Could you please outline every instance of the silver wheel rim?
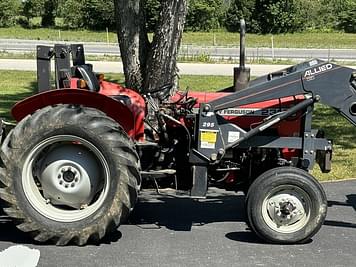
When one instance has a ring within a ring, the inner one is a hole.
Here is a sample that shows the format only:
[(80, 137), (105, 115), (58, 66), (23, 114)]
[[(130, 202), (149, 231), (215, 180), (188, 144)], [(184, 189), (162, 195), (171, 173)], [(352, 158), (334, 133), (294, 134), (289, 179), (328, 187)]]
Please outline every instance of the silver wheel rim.
[(312, 205), (312, 202), (309, 196), (305, 191), (298, 187), (293, 185), (284, 185), (274, 188), (264, 200), (262, 206), (262, 217), (266, 224), (273, 230), (280, 233), (287, 234), (293, 233), (299, 231), (307, 225), (310, 218), (310, 214)]
[[(33, 208), (42, 215), (49, 219), (60, 222), (75, 222), (86, 218), (98, 210), (103, 204), (108, 194), (110, 183), (110, 174), (108, 164), (104, 156), (98, 148), (90, 142), (82, 138), (72, 135), (58, 135), (46, 139), (42, 141), (33, 148), (28, 155), (24, 163), (22, 173), (22, 184), (25, 196)], [(46, 154), (46, 149), (49, 149), (54, 146), (60, 146), (64, 144), (69, 147), (72, 146), (80, 146), (80, 149), (86, 150), (95, 157), (101, 169), (98, 171), (100, 174), (100, 190), (95, 193), (95, 199), (86, 205), (82, 205), (80, 209), (74, 209), (65, 205), (53, 205), (50, 200), (44, 197), (45, 193), (39, 184), (34, 170), (38, 168), (38, 163), (44, 160), (45, 156), (41, 155), (41, 153)]]

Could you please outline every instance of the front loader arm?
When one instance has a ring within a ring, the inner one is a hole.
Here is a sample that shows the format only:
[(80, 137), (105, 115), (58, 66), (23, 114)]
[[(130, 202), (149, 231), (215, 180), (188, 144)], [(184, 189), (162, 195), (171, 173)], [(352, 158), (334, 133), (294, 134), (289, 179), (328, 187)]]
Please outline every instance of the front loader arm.
[[(317, 60), (312, 60), (260, 78), (252, 82), (248, 88), (201, 105), (196, 124), (196, 146), (190, 152), (190, 162), (196, 166), (194, 173), (194, 184), (192, 192), (199, 195), (206, 183), (207, 165), (216, 164), (223, 158), (228, 149), (250, 147), (281, 148), (285, 147), (299, 149), (301, 153), (299, 158), (293, 165), (305, 169), (312, 169), (316, 159), (324, 172), (329, 172), (332, 147), (331, 141), (320, 137), (317, 131), (311, 129), (314, 103), (320, 102), (334, 108), (356, 126), (356, 84), (355, 79), (356, 75), (353, 69)], [(226, 109), (274, 99), (298, 95), (305, 95), (305, 100), (286, 110), (269, 117), (261, 124), (247, 132), (235, 124), (230, 123), (217, 113), (218, 111)], [(300, 137), (263, 136), (263, 132), (267, 129), (297, 113), (302, 111), (304, 114), (302, 131)]]
[[(260, 78), (256, 81), (248, 88), (215, 100), (205, 104), (201, 105), (199, 116), (199, 137), (201, 137), (201, 133), (206, 136), (208, 132), (215, 131), (217, 134), (217, 145), (212, 158), (216, 158), (214, 154), (221, 154), (228, 149), (237, 147), (242, 143), (287, 118), (300, 111), (304, 111), (310, 115), (310, 122), (314, 103), (320, 102), (334, 108), (342, 115), (356, 126), (356, 72), (352, 69), (317, 60), (312, 60)], [(270, 117), (259, 126), (247, 132), (240, 128), (226, 122), (217, 113), (218, 111), (230, 108), (275, 99), (279, 99), (297, 95), (305, 95), (305, 100), (290, 109)], [(200, 146), (199, 151), (208, 158), (211, 157), (211, 148)], [(238, 138), (232, 142), (228, 140), (228, 132), (237, 132)], [(311, 128), (311, 122), (305, 127), (306, 128)], [(312, 129), (304, 129), (308, 132)], [(215, 127), (204, 127), (213, 125)]]
[(354, 125), (356, 126), (356, 71), (350, 68), (340, 66), (329, 63), (328, 63), (317, 66), (316, 71), (313, 69), (309, 69), (304, 72), (302, 79), (303, 86), (305, 91), (312, 93), (313, 96), (318, 96), (320, 102), (335, 109), (343, 116)]
[[(251, 82), (251, 86), (245, 89), (207, 103), (210, 111), (217, 111), (233, 107), (251, 104), (253, 103), (297, 95), (308, 94), (313, 98), (317, 97), (319, 102), (334, 108), (355, 125), (356, 123), (356, 71), (350, 68), (344, 67), (334, 64), (317, 60), (312, 61), (300, 64), (266, 76), (261, 77)], [(313, 65), (315, 63), (319, 64)]]

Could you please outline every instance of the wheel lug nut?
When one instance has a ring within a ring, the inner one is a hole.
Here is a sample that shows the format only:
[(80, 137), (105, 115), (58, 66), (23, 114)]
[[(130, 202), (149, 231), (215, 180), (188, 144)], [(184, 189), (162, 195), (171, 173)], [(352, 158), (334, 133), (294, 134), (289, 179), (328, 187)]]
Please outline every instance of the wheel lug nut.
[(73, 183), (72, 182), (71, 187), (74, 187), (76, 185)]
[(65, 188), (68, 188), (70, 186), (67, 184), (65, 184)]
[(60, 182), (59, 180), (59, 184), (62, 185), (63, 183), (62, 179)]
[(79, 180), (79, 178), (75, 178), (75, 182), (78, 182)]

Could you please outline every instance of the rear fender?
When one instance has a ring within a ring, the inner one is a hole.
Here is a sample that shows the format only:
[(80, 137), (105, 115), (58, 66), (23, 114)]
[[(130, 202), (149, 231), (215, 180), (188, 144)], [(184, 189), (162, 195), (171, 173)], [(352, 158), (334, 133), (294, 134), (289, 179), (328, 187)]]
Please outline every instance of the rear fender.
[(11, 110), (11, 114), (18, 122), (28, 115), (33, 113), (37, 110), (49, 105), (66, 104), (83, 105), (83, 106), (95, 108), (105, 113), (110, 117), (119, 123), (130, 137), (137, 139), (143, 133), (138, 133), (135, 128), (135, 118), (131, 110), (126, 105), (107, 96), (86, 90), (75, 89), (61, 89), (59, 90), (52, 90), (37, 94), (17, 103)]

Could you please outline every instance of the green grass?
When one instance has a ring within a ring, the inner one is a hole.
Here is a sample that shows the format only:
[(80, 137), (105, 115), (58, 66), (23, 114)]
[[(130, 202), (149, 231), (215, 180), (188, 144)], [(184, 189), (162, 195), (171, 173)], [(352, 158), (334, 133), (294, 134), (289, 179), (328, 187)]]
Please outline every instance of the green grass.
[[(319, 167), (315, 166), (313, 173), (319, 180), (333, 180), (351, 178), (356, 178), (356, 145), (355, 141), (356, 133), (356, 128), (348, 122), (335, 111), (327, 107), (321, 105), (317, 105), (313, 122), (313, 127), (325, 130), (326, 136), (334, 140), (333, 162), (332, 171), (328, 174), (323, 174), (319, 171)], [(28, 71), (6, 71), (0, 70), (0, 117), (11, 119), (9, 112), (13, 104), (35, 93), (36, 91), (36, 73)], [(232, 78), (223, 76), (191, 76), (183, 75), (180, 81), (180, 88), (184, 90), (188, 87), (192, 90), (207, 91), (212, 91), (230, 86)], [(106, 74), (107, 79), (123, 84), (124, 78), (122, 74)]]
[[(109, 32), (109, 37), (108, 41), (106, 31), (71, 30), (65, 30), (41, 28), (27, 29), (17, 26), (18, 27), (0, 28), (0, 38), (6, 38), (43, 40), (66, 41), (111, 42), (117, 42), (117, 37), (115, 32)], [(356, 48), (356, 34), (338, 33), (340, 32), (323, 33), (308, 32), (304, 33), (284, 34), (274, 35), (274, 47), (311, 48)], [(192, 44), (197, 45), (206, 45), (210, 46), (214, 45), (231, 46), (235, 46), (239, 45), (239, 34), (222, 31), (214, 32), (186, 32), (183, 34), (182, 45)], [(271, 35), (265, 35), (247, 34), (247, 47), (271, 47)]]
[[(99, 42), (107, 42), (106, 32), (93, 31), (83, 30), (67, 30), (53, 29), (43, 28), (27, 29), (17, 26), (16, 27), (0, 28), (0, 38), (9, 39), (21, 39), (42, 40), (65, 41), (76, 41)], [(117, 37), (115, 33), (111, 32), (109, 35), (109, 42), (117, 42)]]
[(233, 85), (232, 77), (226, 76), (205, 76), (187, 75), (183, 75), (180, 80), (179, 83), (179, 88), (182, 90), (189, 88), (189, 90), (200, 91), (216, 91), (220, 89), (229, 87)]
[(356, 128), (334, 110), (328, 107), (321, 105), (317, 105), (314, 118), (313, 119), (313, 127), (317, 129), (324, 129), (327, 138), (332, 139), (334, 144), (333, 148), (332, 165), (332, 171), (328, 174), (322, 174), (317, 166), (313, 169), (313, 174), (320, 179), (324, 180), (329, 179), (335, 179), (356, 178), (356, 144), (355, 140), (356, 136)]
[(9, 112), (14, 103), (23, 99), (33, 94), (36, 90), (36, 73), (27, 71), (8, 71), (0, 70), (0, 117), (8, 119), (11, 119)]
[[(306, 32), (308, 33), (281, 34), (273, 36), (274, 47), (279, 48), (356, 48), (356, 34), (338, 33), (339, 32), (327, 33), (312, 33)], [(230, 45), (239, 46), (239, 33), (219, 32), (215, 33), (193, 32), (183, 34), (183, 44), (214, 45), (228, 46)], [(272, 35), (267, 35), (247, 34), (246, 41), (246, 47), (271, 47), (271, 39)], [(215, 36), (215, 43), (214, 40), (214, 34)]]

